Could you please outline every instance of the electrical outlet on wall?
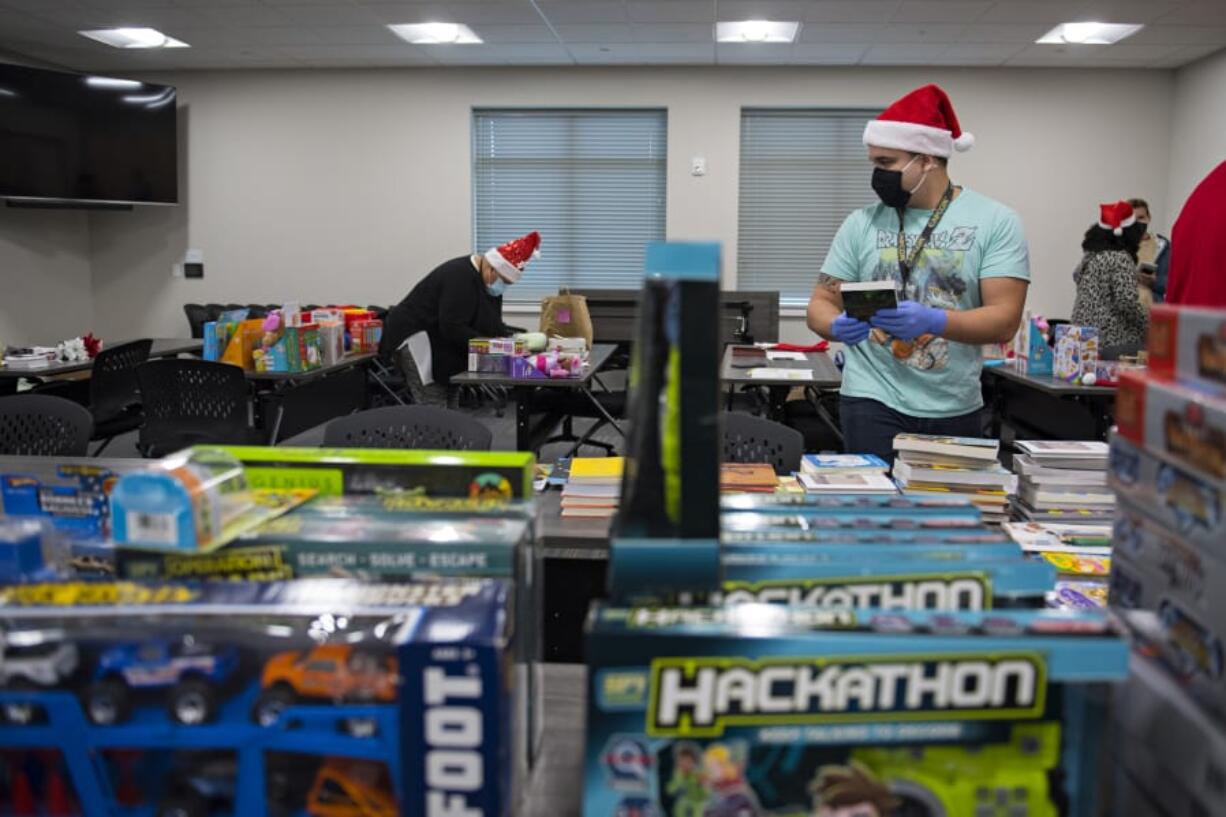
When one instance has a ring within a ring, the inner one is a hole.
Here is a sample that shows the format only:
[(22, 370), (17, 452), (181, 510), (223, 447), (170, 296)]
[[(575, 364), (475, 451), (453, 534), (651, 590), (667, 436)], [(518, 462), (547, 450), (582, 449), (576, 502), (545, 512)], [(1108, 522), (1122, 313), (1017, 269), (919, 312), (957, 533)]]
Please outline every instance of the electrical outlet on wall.
[(691, 159), (691, 175), (697, 177), (705, 176), (707, 171), (707, 165), (705, 157), (696, 156)]

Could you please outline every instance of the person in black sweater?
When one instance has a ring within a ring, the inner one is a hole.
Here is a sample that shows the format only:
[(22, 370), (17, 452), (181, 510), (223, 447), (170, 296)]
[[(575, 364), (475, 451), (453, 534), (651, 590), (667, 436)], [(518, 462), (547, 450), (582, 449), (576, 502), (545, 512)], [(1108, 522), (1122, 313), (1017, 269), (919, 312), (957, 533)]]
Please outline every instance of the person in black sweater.
[[(502, 321), (502, 296), (506, 287), (518, 281), (527, 262), (538, 254), (540, 235), (535, 232), (487, 251), (484, 255), (473, 254), (452, 259), (441, 264), (419, 281), (402, 301), (390, 310), (386, 318), (379, 353), (386, 361), (398, 361), (418, 402), (440, 404), (446, 401), (446, 387), (452, 376), (466, 370), (468, 343), (471, 338), (507, 336), (516, 330)], [(425, 346), (419, 343), (423, 338), (428, 340), (430, 371), (424, 372)]]

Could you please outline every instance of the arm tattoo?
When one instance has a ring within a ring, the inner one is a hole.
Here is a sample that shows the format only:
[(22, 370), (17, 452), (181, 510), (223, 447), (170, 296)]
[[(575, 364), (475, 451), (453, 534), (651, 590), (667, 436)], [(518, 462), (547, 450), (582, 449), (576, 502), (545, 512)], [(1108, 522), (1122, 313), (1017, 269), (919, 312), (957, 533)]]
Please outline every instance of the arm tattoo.
[(818, 273), (817, 285), (828, 290), (836, 293), (840, 291), (841, 280), (825, 273)]

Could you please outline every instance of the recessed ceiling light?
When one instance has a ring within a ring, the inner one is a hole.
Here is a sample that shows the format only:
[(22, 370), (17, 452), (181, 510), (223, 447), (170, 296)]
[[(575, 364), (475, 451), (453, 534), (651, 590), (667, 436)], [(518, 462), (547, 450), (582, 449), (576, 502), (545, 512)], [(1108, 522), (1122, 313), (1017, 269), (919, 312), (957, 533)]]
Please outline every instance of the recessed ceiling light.
[(1058, 25), (1035, 42), (1039, 44), (1063, 44), (1109, 45), (1113, 44), (1140, 31), (1145, 26), (1138, 24), (1124, 24), (1089, 22), (1071, 22)]
[(727, 43), (789, 43), (794, 42), (800, 26), (799, 22), (786, 22), (759, 20), (734, 22), (716, 22), (716, 38), (718, 42)]
[(412, 44), (479, 44), (484, 41), (467, 25), (454, 23), (436, 23), (418, 24), (391, 24), (387, 27), (400, 38)]
[(172, 38), (153, 28), (141, 27), (124, 27), (124, 28), (78, 31), (80, 35), (117, 48), (143, 48), (147, 49), (189, 47), (187, 43)]
[(85, 82), (89, 87), (122, 90), (134, 90), (143, 87), (142, 83), (138, 81), (98, 76), (89, 76), (85, 78)]

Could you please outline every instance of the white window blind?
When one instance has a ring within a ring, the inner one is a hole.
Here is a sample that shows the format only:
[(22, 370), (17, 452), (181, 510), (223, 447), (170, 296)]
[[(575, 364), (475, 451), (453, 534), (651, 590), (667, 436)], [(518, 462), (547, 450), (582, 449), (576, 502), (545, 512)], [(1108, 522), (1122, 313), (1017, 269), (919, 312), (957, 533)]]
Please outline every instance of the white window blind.
[(542, 235), (541, 257), (531, 262), (520, 282), (508, 290), (507, 301), (534, 301), (561, 288), (637, 288), (641, 282), (645, 243), (665, 237), (667, 113), (663, 110), (479, 110), (474, 111), (473, 141), (474, 181), (474, 241), (479, 252), (535, 229)]
[(737, 281), (741, 290), (779, 290), (783, 307), (806, 305), (833, 237), (849, 212), (877, 200), (870, 186), (871, 170), (861, 138), (866, 121), (877, 116), (880, 110), (854, 109), (743, 109), (741, 123)]

